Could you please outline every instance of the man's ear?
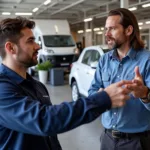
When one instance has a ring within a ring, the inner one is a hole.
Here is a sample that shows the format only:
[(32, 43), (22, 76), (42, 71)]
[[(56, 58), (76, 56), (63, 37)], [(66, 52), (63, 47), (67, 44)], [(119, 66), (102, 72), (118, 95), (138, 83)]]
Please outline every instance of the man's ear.
[(130, 25), (125, 29), (125, 32), (126, 36), (130, 36), (133, 32), (133, 27), (134, 26)]
[(5, 50), (10, 53), (14, 53), (15, 51), (15, 47), (14, 49), (15, 44), (9, 41), (8, 40), (5, 44)]

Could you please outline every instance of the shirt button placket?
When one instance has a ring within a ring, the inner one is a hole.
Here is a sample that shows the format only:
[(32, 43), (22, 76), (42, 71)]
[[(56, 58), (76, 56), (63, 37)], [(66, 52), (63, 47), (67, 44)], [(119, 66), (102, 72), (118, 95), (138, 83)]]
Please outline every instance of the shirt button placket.
[(113, 129), (115, 129), (117, 124), (117, 112), (113, 112), (113, 119), (114, 117), (113, 121), (114, 119), (112, 126)]
[(123, 69), (122, 64), (121, 62), (119, 65), (117, 78), (121, 79), (121, 74)]

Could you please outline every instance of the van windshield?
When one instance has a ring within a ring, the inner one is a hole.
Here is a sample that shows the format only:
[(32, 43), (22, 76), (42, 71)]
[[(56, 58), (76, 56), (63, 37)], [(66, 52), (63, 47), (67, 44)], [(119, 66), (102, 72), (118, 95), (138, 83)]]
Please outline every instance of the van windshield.
[(70, 47), (75, 46), (75, 44), (71, 36), (69, 35), (46, 35), (44, 36), (43, 37), (45, 46), (50, 47)]

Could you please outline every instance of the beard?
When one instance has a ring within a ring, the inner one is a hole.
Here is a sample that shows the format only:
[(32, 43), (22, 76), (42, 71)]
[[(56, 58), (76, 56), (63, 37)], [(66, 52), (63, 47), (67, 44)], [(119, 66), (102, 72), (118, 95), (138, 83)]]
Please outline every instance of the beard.
[[(117, 49), (121, 47), (125, 42), (124, 40), (117, 40), (113, 38), (110, 38), (106, 39), (108, 46), (108, 47), (110, 50), (115, 49)], [(111, 43), (108, 42), (111, 40)]]
[(27, 68), (37, 65), (38, 61), (37, 58), (38, 50), (31, 55), (33, 56), (31, 56), (27, 53), (24, 52), (20, 46), (18, 46), (19, 51), (18, 52), (17, 58), (16, 58), (18, 62), (19, 63), (26, 68)]
[[(38, 63), (37, 59), (35, 60), (34, 60), (31, 58), (27, 60), (20, 60), (21, 63), (24, 64), (25, 67), (27, 68), (37, 65)], [(33, 55), (35, 55), (34, 53)]]
[(106, 41), (108, 44), (108, 48), (111, 49), (120, 49), (124, 44), (124, 42), (125, 44), (127, 40), (128, 40), (126, 35), (125, 34), (125, 28), (121, 34), (120, 32), (120, 36), (116, 38), (110, 37), (112, 36), (108, 36), (106, 37)]
[(112, 45), (112, 49), (117, 49), (121, 47), (123, 45), (120, 43), (114, 42), (114, 45)]
[(21, 57), (18, 57), (17, 59), (20, 64), (21, 64), (26, 68), (27, 68), (37, 65), (38, 61), (37, 60), (33, 60), (32, 58), (25, 59), (21, 59)]

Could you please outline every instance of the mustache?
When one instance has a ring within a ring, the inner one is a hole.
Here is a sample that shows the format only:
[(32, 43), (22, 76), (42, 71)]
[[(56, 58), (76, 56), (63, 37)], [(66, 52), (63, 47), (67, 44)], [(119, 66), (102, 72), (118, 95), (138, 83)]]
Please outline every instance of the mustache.
[(114, 38), (110, 37), (106, 37), (106, 39), (105, 37), (106, 41), (112, 40), (116, 40)]
[(38, 55), (38, 51), (34, 52), (33, 53), (32, 55)]

